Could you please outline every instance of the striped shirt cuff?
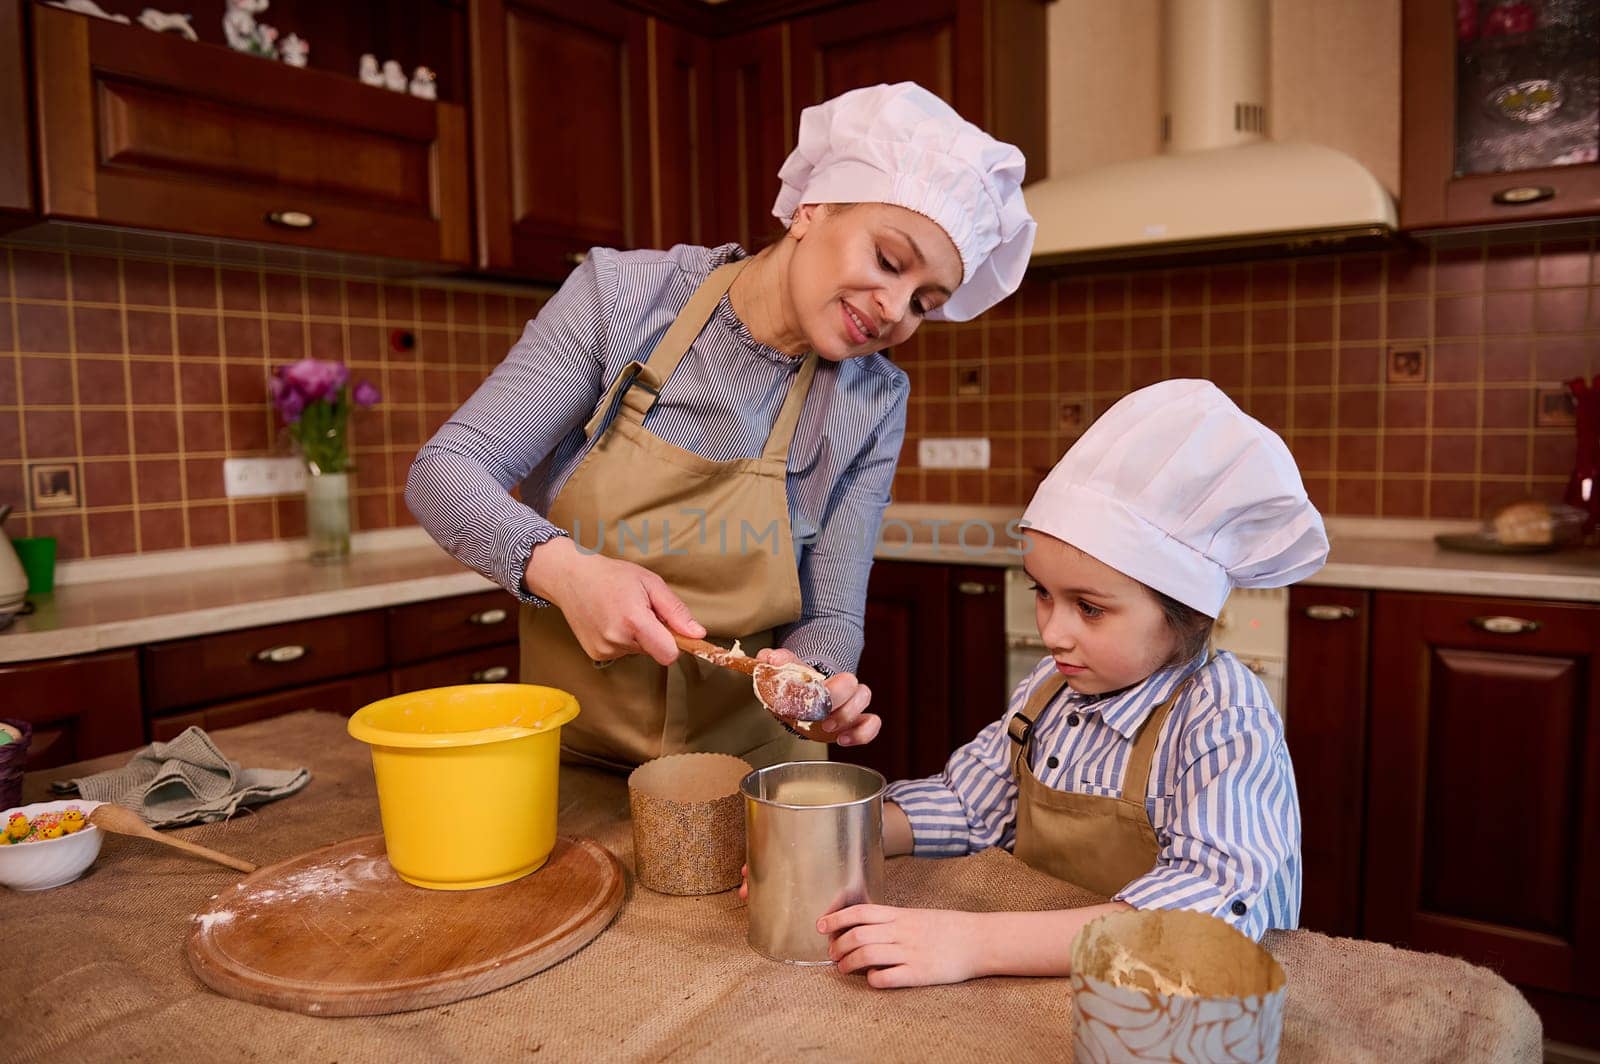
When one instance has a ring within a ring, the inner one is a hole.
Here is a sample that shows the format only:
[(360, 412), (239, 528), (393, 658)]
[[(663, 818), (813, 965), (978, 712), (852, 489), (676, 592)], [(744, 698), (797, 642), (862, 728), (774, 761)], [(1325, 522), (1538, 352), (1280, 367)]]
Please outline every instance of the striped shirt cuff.
[(1259, 940), (1268, 928), (1266, 919), (1269, 907), (1254, 896), (1229, 893), (1223, 885), (1200, 874), (1169, 865), (1159, 865), (1148, 873), (1134, 880), (1115, 895), (1113, 900), (1122, 901), (1138, 909), (1191, 910), (1220, 918), (1255, 940)]
[(781, 645), (803, 661), (820, 667), (830, 675), (854, 671), (861, 653), (862, 637), (860, 626), (845, 618), (829, 617), (817, 617), (797, 622), (783, 637)]
[(911, 825), (913, 836), (913, 855), (920, 857), (960, 857), (969, 853), (970, 830), (965, 809), (957, 795), (936, 778), (899, 781), (888, 786), (885, 793), (885, 800), (894, 802), (904, 813)]
[(528, 591), (525, 584), (526, 567), (535, 546), (568, 534), (526, 507), (523, 513), (501, 525), (495, 532), (492, 556), (492, 570), (488, 575), (524, 604), (539, 607), (551, 606), (550, 602)]

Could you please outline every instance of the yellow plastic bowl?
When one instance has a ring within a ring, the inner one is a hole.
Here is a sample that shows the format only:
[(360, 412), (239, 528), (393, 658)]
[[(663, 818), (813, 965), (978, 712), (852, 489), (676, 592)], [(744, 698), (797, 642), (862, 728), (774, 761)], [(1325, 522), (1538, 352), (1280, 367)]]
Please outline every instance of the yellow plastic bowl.
[(380, 700), (359, 710), (347, 724), (351, 736), (370, 745), (388, 858), (400, 878), (419, 887), (449, 890), (475, 889), (512, 881), (541, 868), (552, 851), (556, 834), (560, 727), (578, 715), (579, 705), (572, 694), (551, 687), (517, 684), (478, 684), (422, 690)]

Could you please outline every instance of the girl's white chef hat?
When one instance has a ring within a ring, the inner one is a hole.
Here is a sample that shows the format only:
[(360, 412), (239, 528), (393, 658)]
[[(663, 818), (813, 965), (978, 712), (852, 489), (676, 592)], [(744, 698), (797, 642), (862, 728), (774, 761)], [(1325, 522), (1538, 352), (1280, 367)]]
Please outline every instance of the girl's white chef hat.
[(781, 188), (772, 213), (787, 226), (803, 203), (887, 202), (921, 213), (942, 226), (958, 250), (963, 264), (963, 281), (949, 300), (927, 315), (930, 320), (966, 321), (1014, 293), (1027, 267), (1036, 227), (1021, 194), (1026, 159), (1015, 146), (998, 141), (962, 117), (939, 98), (913, 82), (856, 89), (802, 111), (797, 146), (780, 169)]
[(1316, 573), (1327, 559), (1328, 543), (1321, 518), (1309, 500), (1289, 449), (1275, 433), (1244, 413), (1212, 383), (1202, 380), (1168, 380), (1126, 395), (1103, 414), (1067, 452), (1041, 484), (1025, 512), (1022, 524), (1063, 540), (1113, 568), (1209, 616), (1217, 617), (1232, 587), (1282, 587)]

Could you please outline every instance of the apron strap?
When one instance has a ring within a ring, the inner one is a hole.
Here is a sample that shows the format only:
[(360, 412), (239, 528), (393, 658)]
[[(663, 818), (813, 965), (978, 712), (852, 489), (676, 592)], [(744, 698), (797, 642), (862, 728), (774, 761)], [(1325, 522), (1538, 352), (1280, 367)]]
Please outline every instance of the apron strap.
[(1031, 694), (1022, 711), (1013, 715), (1008, 725), (1008, 736), (1018, 746), (1013, 761), (1013, 773), (1019, 777), (1031, 750), (1035, 722), (1042, 711), (1055, 699), (1066, 684), (1066, 677), (1058, 675), (1040, 683)]
[(1142, 802), (1148, 798), (1150, 774), (1157, 744), (1163, 725), (1180, 698), (1197, 677), (1200, 669), (1196, 668), (1144, 722), (1135, 736), (1124, 777), (1123, 799), (1132, 798), (1131, 789), (1135, 784), (1139, 787), (1138, 800)]
[(786, 461), (804, 404), (808, 396), (818, 361), (818, 356), (812, 353), (805, 356), (770, 432), (762, 457), (769, 461)]
[(714, 270), (697, 289), (653, 349), (648, 362), (631, 362), (618, 377), (585, 426), (585, 436), (591, 438), (615, 409), (632, 421), (640, 424), (655, 402), (664, 384), (712, 316), (721, 299), (738, 275), (751, 260), (745, 259), (725, 264)]

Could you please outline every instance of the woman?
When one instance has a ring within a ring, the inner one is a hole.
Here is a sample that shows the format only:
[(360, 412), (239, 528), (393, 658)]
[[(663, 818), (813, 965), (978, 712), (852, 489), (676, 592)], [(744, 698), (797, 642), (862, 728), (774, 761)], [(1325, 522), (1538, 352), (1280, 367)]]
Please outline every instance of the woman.
[[(746, 678), (679, 654), (674, 635), (733, 640), (775, 662), (803, 660), (826, 673), (834, 710), (819, 727), (841, 744), (868, 742), (881, 726), (856, 678), (868, 571), (904, 430), (908, 380), (880, 351), (908, 340), (924, 319), (968, 320), (1014, 291), (1026, 267), (1035, 228), (1020, 194), (1024, 160), (913, 83), (858, 89), (802, 113), (798, 146), (785, 163), (774, 214), (789, 226), (785, 237), (752, 258), (736, 245), (628, 252), (596, 248), (549, 302), (481, 388), (420, 452), (408, 479), (407, 500), (419, 520), (449, 552), (522, 598), (522, 679), (575, 692), (583, 713), (562, 731), (569, 758), (623, 769), (664, 753), (697, 750), (733, 753), (760, 765), (821, 754), (823, 747), (796, 739), (756, 703)], [(522, 503), (507, 493), (520, 482)]]

